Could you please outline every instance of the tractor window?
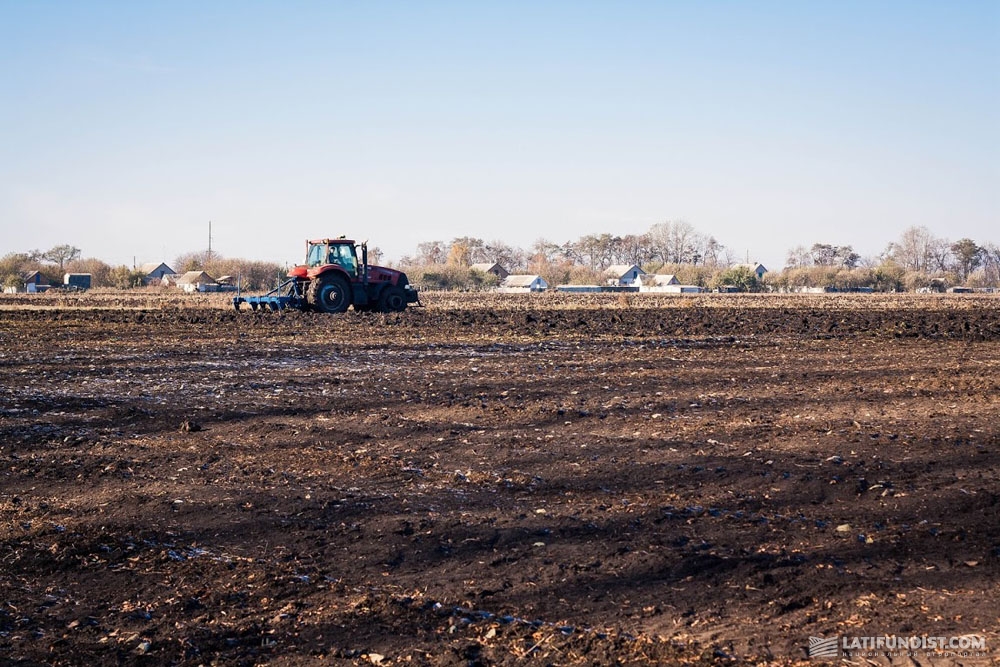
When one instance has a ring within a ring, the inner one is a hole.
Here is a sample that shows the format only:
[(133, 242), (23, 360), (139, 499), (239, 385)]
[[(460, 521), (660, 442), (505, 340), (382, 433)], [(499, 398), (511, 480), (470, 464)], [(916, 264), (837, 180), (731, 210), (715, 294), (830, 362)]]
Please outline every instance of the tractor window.
[(349, 275), (353, 276), (357, 275), (357, 261), (354, 252), (353, 246), (346, 244), (335, 244), (330, 246), (329, 263), (339, 265), (345, 269)]
[(324, 260), (326, 253), (326, 245), (310, 245), (307, 258), (307, 265), (310, 267), (314, 267), (326, 263)]

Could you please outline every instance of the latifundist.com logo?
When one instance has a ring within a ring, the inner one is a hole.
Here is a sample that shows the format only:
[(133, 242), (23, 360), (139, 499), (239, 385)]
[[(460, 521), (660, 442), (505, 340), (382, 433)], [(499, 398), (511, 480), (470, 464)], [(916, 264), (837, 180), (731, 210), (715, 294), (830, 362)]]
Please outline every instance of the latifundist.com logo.
[(892, 657), (939, 656), (964, 657), (985, 657), (987, 653), (985, 636), (967, 635), (952, 637), (920, 635), (922, 636), (883, 636), (861, 637), (836, 636), (831, 638), (809, 637), (808, 654), (810, 658)]
[(809, 637), (809, 642), (808, 655), (812, 658), (836, 658), (840, 656), (839, 647), (839, 637), (826, 638), (818, 637)]

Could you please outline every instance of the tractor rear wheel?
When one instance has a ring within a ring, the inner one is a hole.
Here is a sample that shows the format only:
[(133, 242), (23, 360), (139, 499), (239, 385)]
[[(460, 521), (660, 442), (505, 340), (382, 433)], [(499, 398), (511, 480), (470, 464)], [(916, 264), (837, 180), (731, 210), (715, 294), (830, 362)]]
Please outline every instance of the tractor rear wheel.
[(313, 280), (308, 288), (307, 299), (308, 303), (314, 310), (325, 313), (341, 313), (346, 311), (351, 303), (351, 297), (350, 286), (347, 280), (338, 275), (326, 275)]
[(406, 295), (404, 290), (397, 286), (389, 285), (384, 290), (379, 299), (379, 310), (382, 312), (401, 312), (405, 310), (407, 305)]

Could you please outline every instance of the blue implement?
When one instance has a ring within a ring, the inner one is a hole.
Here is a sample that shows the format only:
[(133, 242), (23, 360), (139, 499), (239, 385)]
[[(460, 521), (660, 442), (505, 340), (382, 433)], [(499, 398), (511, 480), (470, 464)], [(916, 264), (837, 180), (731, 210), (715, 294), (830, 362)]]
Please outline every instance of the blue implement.
[(278, 311), (288, 308), (292, 308), (301, 310), (305, 308), (306, 302), (300, 280), (292, 278), (263, 295), (246, 297), (238, 294), (233, 300), (233, 305), (236, 310), (240, 309), (241, 304), (246, 303), (254, 311), (268, 309), (272, 311)]

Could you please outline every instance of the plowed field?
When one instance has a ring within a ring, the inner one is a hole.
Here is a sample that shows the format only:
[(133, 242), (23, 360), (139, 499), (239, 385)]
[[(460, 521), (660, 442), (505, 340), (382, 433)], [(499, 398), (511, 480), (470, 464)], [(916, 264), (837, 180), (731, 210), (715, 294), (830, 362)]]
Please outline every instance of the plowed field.
[(424, 297), (428, 307), (397, 314), (233, 313), (214, 301), (99, 299), (8, 298), (0, 303), (0, 663), (52, 665), (107, 664), (411, 664), (806, 663), (809, 636), (985, 636), (989, 656), (919, 655), (918, 664), (996, 662), (1000, 642), (1000, 298), (740, 297)]

